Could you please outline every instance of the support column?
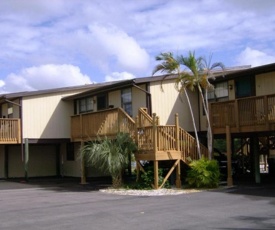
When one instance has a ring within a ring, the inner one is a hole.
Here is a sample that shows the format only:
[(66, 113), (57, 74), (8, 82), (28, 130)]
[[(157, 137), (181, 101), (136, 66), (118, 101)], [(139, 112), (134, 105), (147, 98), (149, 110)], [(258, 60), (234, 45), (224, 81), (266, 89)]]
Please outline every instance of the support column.
[(9, 158), (8, 145), (5, 145), (4, 148), (4, 154), (5, 160), (4, 165), (5, 169), (4, 173), (5, 171), (5, 178), (8, 179), (9, 177)]
[(255, 183), (261, 183), (260, 171), (260, 167), (259, 150), (259, 141), (258, 136), (255, 136), (251, 138), (251, 150), (253, 158), (253, 170), (255, 181)]
[(60, 144), (56, 144), (55, 146), (56, 152), (55, 150), (56, 156), (56, 175), (57, 177), (61, 177), (61, 162), (60, 164), (61, 160), (60, 149)]
[(176, 168), (176, 186), (177, 188), (181, 188), (181, 169), (180, 168), (181, 160), (180, 160)]
[(136, 161), (136, 181), (137, 183), (140, 179), (140, 170), (139, 161)]
[(29, 158), (29, 143), (28, 138), (25, 138), (25, 148), (24, 161), (24, 165), (25, 177), (25, 181), (28, 182), (28, 174)]
[(227, 153), (227, 184), (228, 186), (232, 186), (233, 184), (232, 172), (231, 159), (232, 154), (231, 145), (231, 137), (230, 126), (226, 126), (226, 137)]
[[(87, 184), (86, 180), (86, 176), (85, 161), (83, 155), (81, 158), (81, 183), (82, 185)], [(82, 142), (81, 140), (81, 149), (83, 148), (84, 144), (83, 140)]]
[(158, 174), (158, 161), (156, 160), (154, 160), (154, 188), (157, 189), (159, 188), (158, 183), (159, 179)]

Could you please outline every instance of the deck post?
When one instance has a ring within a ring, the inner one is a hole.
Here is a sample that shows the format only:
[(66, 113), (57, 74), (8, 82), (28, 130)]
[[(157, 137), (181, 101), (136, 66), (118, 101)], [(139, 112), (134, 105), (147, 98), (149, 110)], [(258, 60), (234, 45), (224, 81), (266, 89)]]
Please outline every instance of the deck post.
[(155, 112), (153, 115), (153, 149), (155, 155), (157, 152), (157, 118)]
[(176, 151), (180, 151), (180, 145), (179, 130), (179, 122), (178, 113), (176, 113), (175, 116), (175, 121), (176, 135)]
[(232, 186), (233, 184), (232, 172), (231, 161), (232, 150), (231, 149), (231, 137), (230, 126), (227, 125), (226, 128), (226, 137), (227, 153), (227, 184), (228, 186)]
[(158, 183), (159, 179), (158, 174), (158, 161), (156, 160), (154, 160), (154, 188), (157, 189), (159, 188)]
[(181, 160), (179, 160), (179, 161), (176, 168), (176, 186), (177, 188), (181, 188), (181, 168), (180, 170), (181, 166), (180, 168)]
[[(86, 176), (85, 163), (84, 156), (82, 156), (81, 159), (81, 183), (82, 185), (87, 184), (86, 180)], [(84, 146), (84, 143), (85, 142), (81, 141), (81, 150)]]
[(29, 143), (28, 138), (25, 138), (25, 152), (24, 163), (25, 177), (25, 181), (28, 182), (28, 174), (29, 158)]
[(255, 136), (251, 137), (250, 141), (252, 158), (253, 158), (253, 172), (255, 180), (255, 183), (259, 184), (261, 183), (260, 168), (259, 150), (259, 140), (258, 136)]
[[(157, 134), (157, 120), (156, 113), (153, 113), (153, 151), (156, 158), (157, 150), (157, 137), (158, 139)], [(157, 189), (158, 189), (158, 161), (156, 160), (154, 160), (154, 188)]]
[(140, 170), (139, 161), (136, 160), (136, 181), (137, 183), (140, 179)]
[(264, 96), (264, 118), (266, 130), (270, 130), (268, 118), (268, 100), (267, 96)]

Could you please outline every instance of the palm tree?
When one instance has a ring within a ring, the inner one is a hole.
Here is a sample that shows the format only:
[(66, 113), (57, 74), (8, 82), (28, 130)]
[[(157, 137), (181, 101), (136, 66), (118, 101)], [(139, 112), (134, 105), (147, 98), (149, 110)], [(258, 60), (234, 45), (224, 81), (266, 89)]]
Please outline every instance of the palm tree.
[(180, 63), (178, 59), (174, 58), (173, 53), (169, 52), (167, 53), (161, 53), (160, 55), (156, 56), (156, 60), (161, 62), (161, 64), (158, 64), (154, 69), (152, 73), (153, 75), (158, 72), (171, 74), (175, 74), (177, 75), (176, 88), (180, 93), (184, 93), (186, 97), (190, 112), (194, 129), (196, 142), (197, 144), (197, 149), (199, 157), (200, 159), (201, 157), (200, 144), (197, 132), (196, 124), (195, 121), (193, 111), (187, 89), (189, 89), (193, 90), (194, 86), (193, 84), (190, 84), (192, 79), (193, 79), (189, 74), (181, 71), (180, 67)]
[(189, 52), (189, 55), (187, 57), (179, 56), (177, 61), (182, 65), (188, 68), (192, 75), (188, 74), (181, 76), (181, 79), (176, 80), (179, 82), (185, 81), (187, 85), (188, 83), (192, 89), (194, 87), (198, 88), (202, 101), (203, 107), (206, 117), (208, 125), (207, 132), (208, 156), (210, 160), (212, 158), (213, 144), (213, 136), (211, 128), (209, 113), (208, 100), (208, 90), (215, 87), (209, 82), (210, 78), (214, 79), (213, 71), (217, 68), (225, 69), (224, 65), (220, 62), (215, 63), (211, 65), (211, 60), (212, 56), (211, 55), (208, 62), (204, 57), (195, 58), (195, 52)]
[(137, 149), (136, 145), (133, 140), (128, 133), (121, 133), (121, 132), (117, 134), (115, 139), (108, 139), (106, 136), (103, 140), (99, 138), (97, 141), (89, 142), (82, 148), (80, 150), (80, 154), (85, 160), (87, 166), (93, 166), (99, 168), (102, 172), (109, 173), (112, 178), (112, 183), (113, 187), (117, 188), (122, 185), (122, 173), (125, 168), (129, 162), (129, 156)]

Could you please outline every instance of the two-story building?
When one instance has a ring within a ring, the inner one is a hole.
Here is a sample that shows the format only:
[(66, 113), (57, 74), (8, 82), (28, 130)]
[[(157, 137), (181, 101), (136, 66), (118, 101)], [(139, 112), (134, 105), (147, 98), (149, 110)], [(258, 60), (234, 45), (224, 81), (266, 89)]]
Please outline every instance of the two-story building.
[[(171, 160), (176, 162), (173, 168), (178, 167), (181, 160), (186, 161), (187, 158), (197, 159), (198, 155), (195, 140), (192, 135), (194, 131), (189, 109), (184, 95), (180, 95), (174, 86), (175, 82), (175, 76), (165, 76), (138, 78), (134, 79), (58, 89), (45, 90), (1, 95), (0, 144), (0, 178), (24, 177), (26, 173), (29, 177), (52, 176), (81, 176), (81, 165), (78, 156), (79, 147), (87, 141), (94, 139), (101, 135), (112, 137), (119, 131), (129, 132), (139, 145), (140, 152), (135, 156), (137, 160), (149, 160), (154, 162), (156, 167), (158, 161)], [(211, 126), (215, 138), (225, 138), (228, 128), (230, 137), (237, 138), (250, 139), (250, 145), (253, 144), (252, 152), (255, 169), (257, 164), (257, 146), (264, 144), (271, 148), (274, 139), (275, 73), (275, 63), (259, 67), (239, 69), (227, 71), (223, 77), (218, 75), (213, 83), (216, 89), (209, 93)], [(201, 139), (205, 143), (206, 131), (207, 127), (198, 92), (188, 92), (195, 116), (195, 120)], [(100, 172), (94, 169), (90, 169), (86, 172), (86, 176), (100, 176)], [(206, 148), (202, 144), (201, 151), (206, 154)]]

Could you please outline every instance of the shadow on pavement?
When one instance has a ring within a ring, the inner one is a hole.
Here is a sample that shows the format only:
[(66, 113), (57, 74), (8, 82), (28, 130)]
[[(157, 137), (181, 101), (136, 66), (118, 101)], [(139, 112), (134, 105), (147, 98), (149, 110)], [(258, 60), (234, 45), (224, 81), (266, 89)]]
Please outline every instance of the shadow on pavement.
[(234, 181), (234, 186), (224, 189), (218, 189), (215, 191), (220, 191), (232, 194), (246, 195), (250, 196), (267, 197), (275, 197), (275, 182), (272, 177), (268, 176), (262, 176), (261, 179), (261, 183), (258, 184), (253, 181), (253, 178), (243, 178), (242, 180)]
[(80, 184), (80, 179), (78, 178), (30, 178), (27, 182), (23, 179), (16, 179), (0, 180), (0, 190), (19, 189), (37, 188), (49, 190), (60, 191), (60, 192), (65, 191), (78, 192), (97, 191), (111, 186), (111, 179), (109, 178), (95, 178), (87, 179), (87, 184)]

